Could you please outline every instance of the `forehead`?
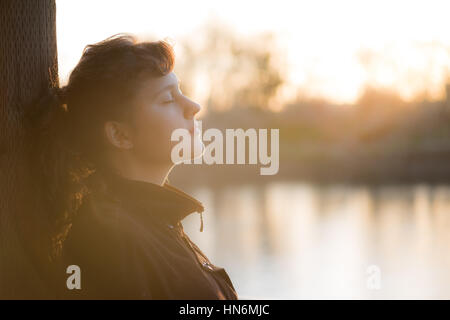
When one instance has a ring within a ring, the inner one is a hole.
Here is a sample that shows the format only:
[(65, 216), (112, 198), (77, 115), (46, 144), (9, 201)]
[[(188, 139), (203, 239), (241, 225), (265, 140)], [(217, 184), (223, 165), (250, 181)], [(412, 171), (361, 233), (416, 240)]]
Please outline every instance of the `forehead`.
[(160, 77), (153, 77), (145, 79), (140, 87), (140, 93), (143, 94), (147, 97), (151, 97), (155, 98), (158, 94), (169, 86), (175, 85), (176, 87), (178, 84), (178, 79), (174, 72), (172, 72)]

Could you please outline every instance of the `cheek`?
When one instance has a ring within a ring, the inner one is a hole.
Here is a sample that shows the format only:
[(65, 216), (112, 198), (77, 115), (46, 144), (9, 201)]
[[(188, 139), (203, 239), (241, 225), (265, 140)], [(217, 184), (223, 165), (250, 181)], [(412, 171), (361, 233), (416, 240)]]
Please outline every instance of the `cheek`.
[(140, 114), (137, 120), (136, 133), (134, 139), (135, 151), (139, 156), (144, 157), (149, 160), (164, 161), (170, 161), (170, 155), (172, 147), (176, 142), (171, 142), (171, 137), (173, 130), (182, 126), (179, 122), (175, 111), (168, 110), (164, 110), (161, 112), (156, 112), (149, 110)]

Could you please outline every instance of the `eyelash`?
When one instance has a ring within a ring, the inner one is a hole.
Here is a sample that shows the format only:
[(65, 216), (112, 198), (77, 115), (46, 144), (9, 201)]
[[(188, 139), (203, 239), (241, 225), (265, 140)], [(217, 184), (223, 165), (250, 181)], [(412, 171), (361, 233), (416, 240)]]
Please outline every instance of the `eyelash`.
[[(175, 100), (173, 97), (171, 100), (167, 100), (162, 103), (164, 104), (169, 104), (175, 101)], [(179, 93), (182, 94), (181, 90), (179, 88)], [(175, 96), (173, 95), (175, 94), (171, 93), (172, 96)]]

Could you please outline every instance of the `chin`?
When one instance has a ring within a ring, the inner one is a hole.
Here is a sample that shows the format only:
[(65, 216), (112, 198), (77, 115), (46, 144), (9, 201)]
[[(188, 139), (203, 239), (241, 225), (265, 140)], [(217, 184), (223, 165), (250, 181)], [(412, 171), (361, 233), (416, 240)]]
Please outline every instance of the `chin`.
[(206, 148), (199, 134), (192, 135), (186, 136), (186, 144), (183, 145), (188, 149), (183, 149), (180, 157), (177, 156), (177, 160), (172, 160), (172, 163), (176, 165), (183, 163), (186, 164), (194, 164), (201, 163), (201, 158), (202, 158)]

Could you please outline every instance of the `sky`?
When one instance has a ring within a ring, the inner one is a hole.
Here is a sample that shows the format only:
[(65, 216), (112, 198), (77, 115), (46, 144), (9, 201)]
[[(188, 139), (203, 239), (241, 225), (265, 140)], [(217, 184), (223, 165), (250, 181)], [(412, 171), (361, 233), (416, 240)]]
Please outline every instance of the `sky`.
[(280, 49), (286, 57), (288, 67), (287, 80), (283, 91), (288, 100), (300, 92), (305, 96), (325, 98), (336, 103), (354, 103), (367, 86), (393, 90), (406, 100), (411, 100), (419, 96), (425, 96), (430, 99), (440, 99), (444, 97), (446, 83), (450, 74), (450, 0), (384, 0), (370, 1), (366, 0), (262, 1), (234, 1), (192, 0), (188, 1), (90, 0), (73, 1), (57, 0), (57, 26), (60, 75), (63, 83), (79, 59), (86, 44), (94, 43), (120, 32), (133, 33), (140, 37), (151, 36), (163, 39), (168, 37), (175, 40), (194, 35), (209, 21), (216, 20), (228, 26), (238, 35), (249, 37), (265, 32), (272, 32)]

